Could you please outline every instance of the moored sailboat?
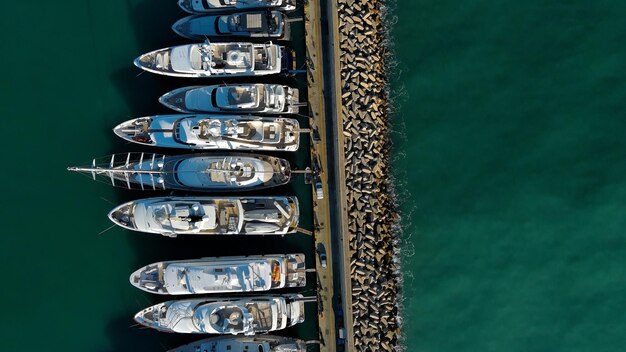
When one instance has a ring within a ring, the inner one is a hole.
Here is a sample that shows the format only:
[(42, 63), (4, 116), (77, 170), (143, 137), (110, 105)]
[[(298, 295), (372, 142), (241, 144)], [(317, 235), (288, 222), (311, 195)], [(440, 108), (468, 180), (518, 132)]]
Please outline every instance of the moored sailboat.
[(193, 154), (170, 156), (153, 153), (128, 153), (126, 154), (115, 154), (98, 162), (95, 158), (90, 166), (82, 167), (68, 167), (68, 170), (91, 175), (94, 180), (101, 180), (116, 186), (130, 189), (153, 190), (164, 190), (171, 189), (193, 191), (218, 191), (247, 190), (272, 187), (288, 183), (291, 175), (291, 169), (288, 161), (280, 158), (255, 154)]

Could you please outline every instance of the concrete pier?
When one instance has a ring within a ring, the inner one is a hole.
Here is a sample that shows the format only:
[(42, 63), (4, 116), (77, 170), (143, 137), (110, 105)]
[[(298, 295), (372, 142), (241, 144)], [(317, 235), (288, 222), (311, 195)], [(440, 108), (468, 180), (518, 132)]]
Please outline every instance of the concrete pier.
[(397, 221), (391, 181), (388, 176), (389, 162), (388, 79), (386, 69), (386, 40), (381, 13), (382, 2), (374, 0), (332, 0), (323, 2), (308, 2), (305, 6), (309, 96), (313, 128), (319, 132), (320, 140), (312, 142), (312, 160), (319, 165), (318, 172), (321, 191), (313, 188), (314, 196), (324, 194), (315, 204), (316, 224), (315, 238), (318, 251), (325, 251), (328, 261), (324, 267), (318, 257), (319, 313), (321, 351), (393, 351), (398, 346), (399, 330), (397, 301), (399, 276), (393, 228)]
[(334, 254), (331, 242), (330, 213), (328, 181), (328, 152), (326, 146), (326, 130), (324, 88), (323, 58), (322, 51), (322, 21), (319, 3), (313, 2), (305, 2), (304, 7), (308, 95), (310, 124), (312, 130), (311, 157), (313, 168), (313, 185), (312, 189), (314, 204), (314, 233), (316, 252), (318, 311), (320, 352), (337, 352), (337, 331), (335, 323), (335, 313), (333, 305), (333, 299), (335, 292), (333, 271), (334, 267), (332, 258)]

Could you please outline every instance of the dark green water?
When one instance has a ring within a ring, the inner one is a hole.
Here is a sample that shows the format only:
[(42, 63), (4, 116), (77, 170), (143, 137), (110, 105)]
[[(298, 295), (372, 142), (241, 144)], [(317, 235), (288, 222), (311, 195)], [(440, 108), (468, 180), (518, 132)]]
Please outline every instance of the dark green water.
[[(165, 334), (132, 326), (134, 312), (168, 298), (149, 295), (131, 287), (127, 278), (133, 270), (155, 261), (219, 255), (234, 255), (299, 251), (308, 254), (307, 265), (313, 265), (312, 238), (301, 234), (280, 238), (271, 237), (250, 239), (234, 238), (207, 239), (189, 238), (171, 239), (113, 229), (101, 235), (97, 234), (111, 225), (105, 215), (115, 204), (152, 194), (120, 191), (66, 171), (68, 165), (89, 163), (92, 157), (140, 149), (120, 141), (110, 130), (117, 124), (133, 117), (170, 112), (156, 101), (159, 96), (172, 88), (200, 83), (192, 80), (169, 79), (141, 72), (132, 65), (132, 60), (141, 53), (166, 46), (187, 43), (170, 31), (170, 25), (185, 14), (176, 6), (176, 1), (73, 1), (56, 2), (11, 2), (2, 12), (1, 41), (4, 47), (0, 69), (2, 92), (0, 110), (5, 126), (2, 140), (3, 182), (6, 186), (2, 196), (3, 229), (0, 238), (0, 257), (6, 284), (0, 290), (3, 318), (0, 327), (0, 351), (38, 350), (55, 351), (161, 351), (202, 337)], [(298, 177), (292, 185), (263, 194), (296, 194), (301, 202), (301, 227), (312, 228), (310, 190)], [(315, 307), (308, 305), (306, 323), (283, 333), (312, 340), (317, 336)], [(301, 153), (286, 155), (298, 169), (308, 165), (308, 141), (304, 141)], [(314, 295), (315, 276), (310, 276), (305, 295)], [(295, 45), (300, 53), (303, 48), (303, 40)], [(296, 80), (282, 79), (283, 83), (298, 84)], [(302, 29), (293, 30), (301, 38)]]
[(626, 344), (626, 268), (626, 120), (623, 115), (626, 110), (626, 3), (622, 1), (498, 1), (398, 0), (398, 22), (395, 28), (396, 50), (402, 72), (397, 86), (403, 86), (408, 97), (400, 108), (398, 146), (406, 156), (397, 164), (407, 172), (405, 189), (411, 192), (411, 198), (403, 197), (406, 212), (412, 211), (406, 235), (415, 255), (405, 258), (406, 287), (405, 333), (410, 351), (623, 351)]

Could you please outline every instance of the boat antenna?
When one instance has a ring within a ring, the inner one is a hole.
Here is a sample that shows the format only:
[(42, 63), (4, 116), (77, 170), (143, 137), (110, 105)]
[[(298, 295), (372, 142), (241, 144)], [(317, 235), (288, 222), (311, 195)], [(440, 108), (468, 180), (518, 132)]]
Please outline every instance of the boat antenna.
[(308, 68), (306, 60), (300, 67), (300, 70), (303, 70), (304, 68)]
[(311, 119), (314, 117), (303, 114), (299, 113), (297, 113), (295, 114), (294, 115), (305, 118), (310, 119)]
[(312, 173), (312, 169), (311, 171), (310, 167), (305, 168), (307, 169), (301, 170), (291, 170), (291, 173), (294, 174), (310, 174)]
[(312, 231), (298, 227), (296, 228), (297, 232), (303, 233), (303, 234), (311, 236), (313, 235)]
[(109, 200), (103, 197), (98, 197), (102, 200), (112, 205), (116, 206), (116, 204)]
[(98, 234), (98, 235), (102, 235), (103, 234), (111, 229), (117, 225), (115, 224), (114, 224), (110, 226), (104, 230), (99, 233)]
[(300, 301), (306, 303), (310, 303), (317, 302), (318, 298), (317, 296), (306, 296), (308, 297), (297, 298), (299, 299), (294, 299), (294, 301)]
[(289, 23), (294, 22), (298, 22), (303, 21), (303, 17), (297, 17), (289, 18), (287, 15), (286, 18), (287, 16), (286, 22)]

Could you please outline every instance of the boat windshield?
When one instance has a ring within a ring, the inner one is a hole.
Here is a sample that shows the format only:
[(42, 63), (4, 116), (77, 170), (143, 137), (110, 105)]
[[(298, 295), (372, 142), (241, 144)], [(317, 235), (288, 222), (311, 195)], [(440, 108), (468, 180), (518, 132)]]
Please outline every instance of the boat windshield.
[(277, 49), (275, 45), (256, 45), (255, 48), (255, 55), (254, 66), (259, 69), (262, 70), (272, 69), (274, 66), (274, 55), (277, 55)]

